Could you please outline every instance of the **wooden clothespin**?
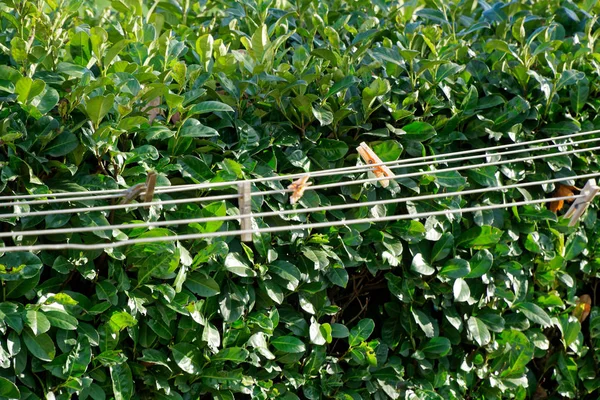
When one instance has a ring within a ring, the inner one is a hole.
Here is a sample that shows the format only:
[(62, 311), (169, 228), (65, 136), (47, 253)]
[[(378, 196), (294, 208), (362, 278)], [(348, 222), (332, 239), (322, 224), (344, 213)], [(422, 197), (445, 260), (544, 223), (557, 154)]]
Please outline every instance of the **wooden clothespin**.
[[(365, 142), (361, 142), (357, 150), (360, 155), (364, 161), (368, 164), (382, 164), (383, 162), (375, 153)], [(376, 165), (371, 169), (377, 178), (385, 177), (392, 178), (395, 176), (388, 167), (384, 165)], [(382, 187), (386, 188), (389, 184), (389, 180), (384, 179), (379, 181)]]
[[(145, 187), (144, 202), (147, 203), (152, 201), (154, 196), (155, 187), (157, 178), (157, 174), (152, 171), (148, 173), (147, 178), (145, 183)], [(146, 204), (145, 208), (150, 208), (150, 206)]]
[(288, 186), (288, 189), (294, 190), (290, 198), (290, 204), (294, 204), (302, 197), (304, 192), (308, 186), (312, 185), (312, 182), (307, 182), (309, 178), (308, 174), (301, 177)]
[[(238, 202), (240, 215), (247, 215), (251, 214), (251, 183), (246, 181), (238, 183), (238, 188), (239, 198)], [(247, 231), (252, 229), (252, 218), (248, 216), (240, 218), (240, 226), (242, 231)], [(252, 233), (250, 232), (240, 234), (242, 242), (252, 242)]]
[(126, 190), (123, 194), (123, 198), (120, 204), (126, 204), (130, 202), (135, 198), (141, 195), (141, 193), (145, 190), (146, 186), (146, 184), (145, 183), (141, 183), (133, 186)]
[(583, 188), (580, 193), (581, 197), (577, 197), (565, 215), (566, 218), (570, 218), (569, 226), (571, 227), (575, 225), (579, 219), (584, 213), (594, 198), (600, 191), (600, 187), (596, 183), (595, 179), (590, 179)]

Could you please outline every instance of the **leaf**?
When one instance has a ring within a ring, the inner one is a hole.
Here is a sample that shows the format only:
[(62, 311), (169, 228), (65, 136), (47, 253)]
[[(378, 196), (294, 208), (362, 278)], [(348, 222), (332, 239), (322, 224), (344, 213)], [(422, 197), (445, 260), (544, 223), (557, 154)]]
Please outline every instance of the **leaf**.
[(132, 327), (137, 325), (137, 320), (130, 314), (124, 311), (117, 311), (119, 312), (114, 312), (111, 316), (109, 321), (109, 325), (112, 331), (116, 333), (128, 327)]
[(323, 101), (336, 94), (351, 87), (360, 81), (354, 76), (347, 76), (334, 84), (328, 91), (326, 95), (323, 97)]
[(78, 138), (72, 133), (68, 131), (65, 131), (48, 144), (45, 149), (45, 155), (52, 157), (59, 157), (64, 156), (74, 151), (80, 144)]
[(233, 347), (227, 348), (221, 350), (221, 351), (211, 358), (211, 362), (226, 361), (230, 361), (237, 364), (244, 362), (247, 358), (249, 354), (248, 350), (238, 347)]
[(15, 36), (10, 40), (11, 50), (11, 55), (15, 61), (15, 62), (19, 63), (23, 63), (27, 61), (28, 55), (27, 48), (27, 44), (24, 40), (17, 36)]
[(436, 173), (433, 175), (435, 178), (435, 182), (442, 187), (449, 188), (457, 188), (464, 187), (467, 182), (466, 178), (462, 177), (457, 171), (449, 171), (447, 172)]
[(301, 273), (297, 267), (289, 262), (281, 260), (277, 260), (268, 266), (270, 272), (277, 275), (283, 279), (286, 284), (287, 288), (292, 291), (296, 289), (300, 282), (301, 277)]
[(445, 258), (449, 255), (452, 250), (454, 242), (454, 236), (450, 233), (446, 231), (438, 240), (433, 247), (431, 254), (431, 263), (441, 260)]
[(592, 301), (590, 296), (586, 294), (579, 296), (579, 298), (574, 309), (573, 308), (572, 314), (578, 319), (580, 323), (584, 322), (590, 314), (591, 310)]
[(194, 345), (189, 343), (182, 342), (176, 344), (171, 348), (174, 361), (183, 371), (193, 375), (199, 374), (201, 372), (202, 368), (201, 360), (200, 356), (201, 354), (198, 348)]
[(468, 284), (463, 278), (459, 278), (454, 281), (453, 287), (453, 291), (454, 297), (456, 302), (463, 302), (467, 301), (470, 297), (470, 289)]
[(567, 261), (573, 260), (578, 256), (586, 249), (588, 241), (587, 237), (581, 232), (577, 232), (570, 237), (565, 246), (565, 254), (564, 259)]
[(437, 335), (437, 331), (436, 327), (431, 320), (426, 314), (419, 310), (412, 310), (412, 314), (416, 322), (425, 334), (426, 337), (433, 337)]
[(106, 53), (104, 57), (103, 63), (104, 69), (110, 66), (118, 55), (118, 54), (132, 41), (128, 39), (124, 39), (119, 41), (110, 47)]
[(403, 137), (404, 139), (419, 142), (423, 142), (437, 135), (437, 133), (433, 126), (429, 124), (424, 122), (417, 121), (409, 124), (403, 127), (402, 130), (407, 133)]
[(109, 367), (112, 383), (113, 393), (116, 400), (128, 400), (132, 398), (134, 393), (134, 388), (132, 374), (130, 367), (127, 363), (124, 363), (115, 365)]
[(230, 272), (236, 275), (243, 277), (253, 277), (257, 275), (249, 266), (239, 253), (229, 253), (226, 258), (224, 264), (226, 269)]
[(439, 273), (440, 276), (448, 277), (453, 279), (462, 278), (466, 277), (470, 271), (470, 266), (468, 261), (458, 258), (453, 259), (445, 263)]
[(159, 365), (163, 366), (170, 370), (172, 370), (168, 363), (168, 358), (166, 354), (159, 350), (153, 349), (143, 349), (142, 352), (143, 356), (138, 358), (137, 360), (152, 364)]
[(325, 126), (329, 125), (334, 121), (334, 117), (332, 112), (319, 105), (313, 105), (312, 108), (312, 112), (315, 117), (319, 120), (321, 126)]
[[(224, 201), (217, 201), (209, 204), (203, 207), (198, 217), (205, 218), (223, 217), (227, 214), (227, 209), (226, 205)], [(223, 224), (223, 221), (217, 220), (208, 222), (200, 223), (193, 223), (189, 225), (195, 228), (201, 233), (206, 233), (215, 232), (219, 230)]]
[(379, 157), (383, 162), (386, 162), (398, 160), (401, 154), (403, 149), (400, 143), (394, 140), (388, 140), (373, 146), (373, 150)]
[(585, 73), (571, 69), (569, 70), (564, 70), (561, 74), (556, 84), (556, 91), (558, 91), (565, 87), (572, 85), (585, 78)]
[(212, 278), (200, 272), (194, 272), (189, 274), (184, 282), (184, 286), (199, 296), (204, 297), (211, 297), (216, 295), (220, 293), (220, 288), (217, 282)]
[(44, 314), (40, 312), (32, 310), (26, 312), (24, 321), (31, 329), (36, 336), (37, 336), (48, 331), (51, 327), (50, 323)]
[(486, 187), (494, 187), (499, 186), (498, 182), (496, 177), (497, 167), (493, 166), (485, 166), (487, 167), (476, 168), (470, 169), (466, 171), (466, 175), (480, 185)]
[(97, 96), (92, 98), (86, 101), (85, 108), (86, 113), (96, 128), (98, 127), (103, 118), (106, 116), (114, 104), (114, 94), (110, 94), (105, 96)]
[(21, 398), (21, 394), (19, 390), (15, 384), (11, 381), (3, 377), (0, 377), (0, 396), (7, 398), (14, 398), (18, 399)]
[(67, 330), (76, 330), (78, 325), (78, 320), (74, 317), (61, 310), (46, 310), (45, 315), (52, 326), (62, 329)]
[(467, 328), (469, 332), (473, 338), (480, 346), (484, 346), (488, 344), (491, 340), (491, 335), (485, 323), (476, 317), (471, 316), (467, 321)]
[(541, 308), (533, 303), (526, 302), (522, 303), (517, 303), (514, 307), (523, 313), (527, 318), (533, 322), (541, 325), (545, 328), (552, 326), (552, 322), (550, 318), (546, 312)]
[(459, 247), (476, 248), (482, 248), (489, 247), (497, 243), (503, 235), (503, 231), (497, 228), (491, 226), (482, 226), (477, 226), (470, 229), (460, 235), (455, 245)]
[(192, 137), (196, 138), (201, 137), (212, 137), (219, 136), (218, 131), (213, 128), (206, 126), (202, 124), (197, 120), (193, 118), (189, 118), (181, 125), (179, 132), (180, 137)]
[(206, 63), (211, 59), (213, 51), (214, 37), (210, 34), (201, 35), (197, 40), (195, 44), (195, 48), (200, 58), (201, 63)]
[(36, 276), (42, 267), (42, 262), (37, 256), (31, 253), (20, 252), (16, 253), (7, 253), (0, 257), (0, 279), (7, 281), (16, 281), (22, 279), (28, 279)]
[(590, 93), (589, 79), (585, 78), (579, 81), (578, 81), (576, 85), (570, 89), (570, 101), (572, 109), (574, 110), (576, 114), (580, 113), (585, 105)]
[(207, 164), (199, 158), (191, 155), (185, 155), (177, 160), (178, 165), (182, 166), (181, 167), (183, 177), (188, 177), (195, 183), (201, 183), (212, 178), (214, 175)]
[(562, 122), (553, 123), (546, 125), (542, 130), (543, 132), (551, 134), (562, 135), (566, 135), (574, 133), (579, 132), (581, 129), (579, 125), (573, 122), (569, 121), (560, 121)]
[(350, 330), (348, 343), (351, 348), (365, 341), (370, 337), (373, 332), (375, 328), (375, 324), (373, 320), (368, 318), (360, 320), (356, 326)]
[(448, 354), (451, 348), (451, 343), (449, 339), (444, 337), (435, 337), (428, 340), (423, 346), (420, 350), (428, 356), (433, 358), (442, 357)]
[(347, 153), (349, 149), (347, 145), (344, 142), (335, 140), (327, 139), (321, 139), (316, 147), (311, 150), (311, 154), (319, 156), (330, 162), (338, 160), (344, 157)]
[(32, 99), (43, 92), (46, 86), (44, 81), (38, 79), (34, 80), (28, 77), (21, 77), (17, 82), (15, 86), (15, 94), (17, 94), (17, 100), (23, 103), (28, 103)]
[(43, 361), (51, 361), (54, 359), (56, 352), (54, 344), (50, 336), (45, 333), (42, 333), (36, 336), (31, 330), (25, 329), (22, 336), (26, 346), (33, 356)]
[(348, 273), (344, 267), (338, 265), (334, 265), (334, 267), (329, 269), (326, 275), (329, 280), (336, 285), (341, 287), (346, 288), (349, 278)]
[(6, 288), (6, 298), (9, 299), (18, 298), (25, 295), (26, 293), (35, 288), (38, 284), (40, 280), (40, 275), (38, 272), (34, 277), (27, 279), (23, 279), (15, 281), (9, 281), (5, 282)]
[(293, 336), (279, 336), (271, 341), (271, 345), (280, 351), (287, 353), (301, 353), (305, 351), (305, 346), (303, 342), (299, 339)]
[(466, 278), (477, 278), (482, 276), (489, 271), (493, 264), (493, 257), (492, 253), (485, 249), (477, 252), (472, 258), (470, 262), (471, 271), (467, 274)]
[(204, 114), (208, 113), (221, 112), (234, 112), (235, 110), (226, 104), (216, 101), (205, 101), (196, 104), (191, 107), (188, 111), (188, 115)]
[(413, 257), (413, 260), (411, 266), (411, 270), (412, 270), (426, 276), (432, 275), (435, 271), (435, 269), (430, 266), (425, 260), (423, 256), (423, 254), (419, 253)]
[(331, 334), (333, 338), (345, 338), (349, 336), (349, 331), (347, 327), (345, 325), (337, 323), (334, 323), (330, 325), (332, 330)]

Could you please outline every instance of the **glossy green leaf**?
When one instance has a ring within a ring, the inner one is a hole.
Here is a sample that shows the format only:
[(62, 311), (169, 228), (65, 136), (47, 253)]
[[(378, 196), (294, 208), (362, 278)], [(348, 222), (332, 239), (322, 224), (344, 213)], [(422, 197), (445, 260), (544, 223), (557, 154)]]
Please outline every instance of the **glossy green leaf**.
[(216, 101), (206, 101), (195, 104), (188, 111), (188, 115), (193, 115), (210, 113), (217, 112), (235, 112), (232, 108), (226, 104)]
[(521, 312), (530, 320), (535, 323), (542, 325), (542, 327), (548, 327), (552, 325), (552, 322), (549, 316), (542, 308), (537, 305), (533, 303), (526, 302), (524, 303), (515, 304), (515, 308)]
[(40, 312), (32, 310), (28, 310), (26, 314), (24, 320), (26, 324), (32, 331), (36, 336), (46, 332), (50, 329), (50, 323), (44, 314)]
[(406, 133), (401, 137), (407, 140), (410, 140), (419, 142), (423, 142), (434, 137), (437, 133), (435, 129), (429, 124), (425, 122), (413, 122), (403, 127), (402, 130)]
[(116, 400), (128, 400), (132, 398), (134, 394), (134, 387), (131, 369), (127, 363), (123, 363), (109, 367), (112, 384), (113, 394)]
[(476, 317), (471, 316), (467, 321), (467, 328), (470, 334), (479, 346), (484, 346), (489, 343), (491, 339), (491, 335), (488, 328), (483, 321)]
[(279, 336), (270, 342), (273, 347), (280, 351), (287, 353), (301, 353), (305, 351), (305, 346), (303, 342), (299, 339), (293, 336)]
[(39, 335), (35, 335), (31, 330), (25, 329), (23, 332), (23, 339), (26, 346), (33, 356), (43, 361), (52, 361), (56, 354), (56, 350), (53, 342), (51, 338), (48, 334), (44, 333), (40, 333)]
[(184, 285), (190, 290), (196, 294), (202, 297), (211, 297), (216, 295), (220, 293), (220, 288), (217, 282), (211, 277), (207, 276), (200, 272), (194, 272), (194, 273), (187, 275)]
[(0, 377), (0, 396), (7, 398), (21, 398), (21, 394), (17, 386), (10, 380), (4, 377)]
[(348, 342), (349, 346), (353, 347), (368, 339), (374, 331), (375, 327), (374, 320), (366, 318), (359, 321), (359, 323), (353, 328), (350, 331)]
[(86, 102), (85, 106), (85, 110), (92, 123), (97, 127), (105, 116), (106, 116), (114, 104), (114, 94), (110, 94), (105, 96), (97, 96), (90, 99)]
[(184, 371), (190, 374), (199, 374), (202, 366), (199, 349), (195, 345), (188, 343), (182, 342), (176, 344), (171, 348), (173, 359), (179, 368)]

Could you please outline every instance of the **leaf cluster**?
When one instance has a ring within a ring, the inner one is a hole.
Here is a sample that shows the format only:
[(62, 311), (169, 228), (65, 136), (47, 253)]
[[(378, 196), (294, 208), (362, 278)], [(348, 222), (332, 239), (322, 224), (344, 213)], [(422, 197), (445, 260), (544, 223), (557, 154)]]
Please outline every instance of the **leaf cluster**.
[[(44, 251), (37, 253), (6, 253), (0, 257), (0, 397), (14, 399), (194, 399), (198, 398), (315, 399), (404, 399), (597, 398), (600, 391), (600, 289), (600, 236), (594, 204), (576, 227), (542, 205), (407, 220), (255, 235), (251, 244), (227, 235), (209, 240), (152, 243), (99, 251)], [(356, 145), (366, 141), (383, 161), (478, 148), (596, 129), (600, 68), (596, 2), (520, 1), (505, 2), (416, 0), (404, 2), (320, 0), (167, 1), (115, 0), (0, 0), (0, 189), (4, 195), (127, 188), (143, 182), (149, 170), (157, 173), (159, 186), (240, 180), (357, 165)], [(305, 192), (297, 207), (327, 206), (565, 177), (565, 185), (584, 185), (568, 177), (599, 171), (598, 158), (591, 152), (563, 155), (566, 145), (544, 159), (434, 174), (429, 166), (396, 169), (397, 173), (421, 171), (421, 176), (395, 180), (386, 188), (368, 184)], [(234, 215), (240, 211), (233, 200), (35, 217), (0, 218), (4, 231), (132, 224), (130, 229), (13, 238), (4, 245), (47, 243), (94, 243), (191, 233), (223, 232), (239, 228), (236, 220), (150, 229), (134, 227), (135, 222)], [(255, 228), (454, 209), (553, 196), (558, 187), (546, 185), (425, 201), (254, 219)], [(253, 198), (253, 212), (290, 209), (287, 194)], [(93, 199), (65, 204), (14, 207), (14, 212), (114, 204), (117, 200)], [(159, 200), (237, 193), (232, 188), (156, 195)], [(283, 190), (285, 182), (267, 181), (253, 190)], [(320, 178), (320, 184), (371, 176)], [(464, 165), (482, 164), (487, 160), (473, 158)]]

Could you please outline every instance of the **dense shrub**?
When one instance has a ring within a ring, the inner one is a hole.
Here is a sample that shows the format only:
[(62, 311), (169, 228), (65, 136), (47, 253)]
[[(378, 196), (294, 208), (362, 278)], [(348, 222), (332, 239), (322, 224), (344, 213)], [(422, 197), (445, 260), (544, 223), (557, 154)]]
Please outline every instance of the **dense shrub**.
[[(74, 250), (7, 253), (0, 258), (2, 296), (0, 306), (0, 396), (27, 399), (232, 398), (397, 399), (599, 398), (600, 322), (597, 305), (600, 259), (596, 206), (574, 227), (541, 205), (402, 221), (257, 235), (247, 245), (234, 236), (207, 240), (153, 243), (99, 251)], [(595, 2), (524, 1), (489, 3), (482, 1), (255, 1), (7, 0), (0, 2), (0, 185), (3, 195), (126, 188), (144, 181), (147, 171), (157, 171), (159, 185), (228, 181), (356, 165), (356, 145), (365, 140), (386, 161), (535, 139), (597, 128), (599, 57)], [(387, 188), (368, 184), (306, 192), (298, 207), (327, 206), (555, 178), (598, 172), (598, 160), (592, 151), (537, 160), (397, 180)], [(238, 206), (236, 200), (38, 217), (2, 218), (3, 231), (85, 226), (235, 214)], [(558, 187), (547, 185), (440, 199), (255, 220), (258, 227), (452, 209), (551, 196)], [(101, 243), (129, 238), (239, 229), (236, 221), (152, 229), (129, 229), (8, 239), (4, 245), (43, 243)], [(286, 194), (254, 198), (253, 211), (290, 209)], [(158, 195), (165, 199), (236, 193), (234, 188)], [(582, 312), (581, 295), (589, 295), (593, 305), (589, 319)], [(283, 189), (286, 181), (257, 184), (254, 190)], [(313, 179), (319, 183), (363, 178), (355, 175)], [(74, 203), (79, 207), (110, 204), (113, 199)], [(68, 208), (63, 204), (30, 206), (34, 209)], [(25, 212), (27, 206), (4, 209)], [(404, 171), (429, 171), (425, 166)]]

